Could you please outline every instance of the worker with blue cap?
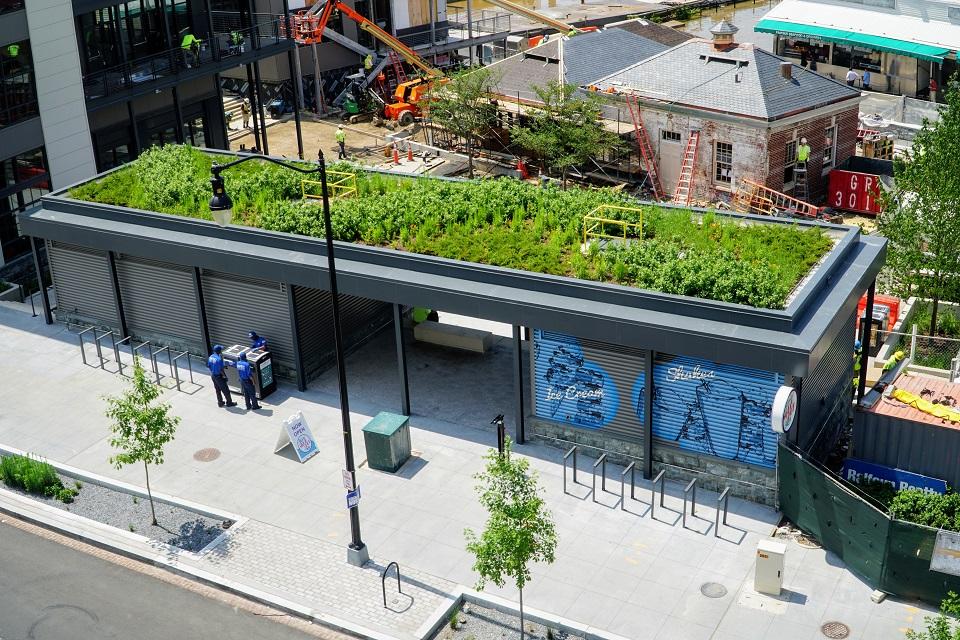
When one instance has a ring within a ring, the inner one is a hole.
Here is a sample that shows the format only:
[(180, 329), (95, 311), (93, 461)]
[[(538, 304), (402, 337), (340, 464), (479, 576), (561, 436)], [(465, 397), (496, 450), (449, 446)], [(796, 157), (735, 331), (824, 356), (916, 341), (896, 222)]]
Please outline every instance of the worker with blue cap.
[(247, 359), (246, 351), (239, 354), (239, 358), (235, 365), (237, 370), (238, 375), (247, 410), (258, 410), (261, 408), (257, 401), (255, 388), (253, 382), (253, 368)]
[(248, 335), (251, 342), (250, 349), (258, 349), (267, 350), (267, 342), (265, 338), (259, 336), (256, 332), (251, 330)]
[[(225, 406), (230, 407), (237, 405), (233, 402), (231, 394), (227, 384), (227, 380), (225, 372), (225, 368), (229, 363), (225, 361), (222, 356), (223, 347), (220, 345), (213, 346), (213, 353), (208, 357), (207, 364), (212, 379), (218, 402), (218, 406), (223, 407)], [(225, 396), (226, 402), (223, 401)]]

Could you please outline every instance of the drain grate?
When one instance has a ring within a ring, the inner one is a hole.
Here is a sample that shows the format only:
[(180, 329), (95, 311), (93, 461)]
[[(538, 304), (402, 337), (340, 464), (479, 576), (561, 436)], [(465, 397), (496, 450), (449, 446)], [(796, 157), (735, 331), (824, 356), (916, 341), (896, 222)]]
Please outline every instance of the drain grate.
[(215, 460), (221, 456), (221, 451), (215, 448), (203, 448), (194, 453), (193, 458), (198, 461), (203, 462), (209, 462)]
[(850, 633), (850, 629), (845, 623), (834, 621), (833, 621), (822, 624), (821, 631), (824, 636), (831, 639), (840, 640), (847, 638)]
[(727, 588), (722, 584), (714, 582), (706, 582), (701, 585), (700, 590), (703, 595), (709, 598), (721, 598), (728, 593)]

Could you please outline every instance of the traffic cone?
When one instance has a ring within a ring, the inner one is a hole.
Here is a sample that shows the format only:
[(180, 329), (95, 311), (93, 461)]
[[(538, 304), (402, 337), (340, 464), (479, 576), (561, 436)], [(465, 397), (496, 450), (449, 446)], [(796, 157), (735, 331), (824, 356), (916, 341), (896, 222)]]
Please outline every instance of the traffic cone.
[(394, 164), (398, 164), (400, 163), (399, 154), (396, 144), (397, 143), (394, 143), (393, 148), (393, 160)]
[(407, 159), (410, 163), (414, 160), (413, 154), (412, 145), (408, 143), (407, 148)]

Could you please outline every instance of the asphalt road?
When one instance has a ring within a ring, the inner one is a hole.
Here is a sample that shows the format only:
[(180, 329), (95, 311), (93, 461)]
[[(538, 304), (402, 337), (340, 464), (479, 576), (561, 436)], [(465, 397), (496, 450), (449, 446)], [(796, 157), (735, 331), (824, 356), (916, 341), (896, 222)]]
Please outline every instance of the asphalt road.
[(195, 638), (234, 638), (246, 640), (305, 640), (313, 638), (285, 625), (195, 593), (5, 524), (0, 524), (0, 640), (191, 640)]

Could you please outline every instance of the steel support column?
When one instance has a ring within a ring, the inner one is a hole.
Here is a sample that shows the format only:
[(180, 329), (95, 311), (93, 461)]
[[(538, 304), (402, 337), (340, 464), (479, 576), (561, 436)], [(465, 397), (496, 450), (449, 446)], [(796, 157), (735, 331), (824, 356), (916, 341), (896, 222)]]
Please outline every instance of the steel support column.
[(133, 157), (137, 157), (141, 153), (142, 147), (138, 126), (136, 120), (136, 116), (133, 104), (133, 100), (129, 100), (127, 103), (128, 116), (133, 136), (134, 150)]
[(295, 70), (300, 66), (294, 64), (294, 55), (299, 56), (299, 49), (292, 51), (288, 51), (288, 62), (294, 93), (294, 115), (299, 159), (304, 160), (304, 149), (301, 122), (300, 110), (302, 101), (301, 94), (302, 85), (300, 76)]
[(30, 241), (34, 264), (40, 291), (45, 323), (49, 325), (53, 323), (53, 318), (42, 268), (37, 240), (35, 237), (31, 236)]
[(296, 302), (294, 288), (291, 284), (286, 284), (288, 306), (295, 363), (297, 371), (297, 383), (299, 392), (306, 391), (307, 387), (306, 373), (303, 362), (303, 355), (301, 349), (299, 338), (299, 324), (296, 309)]
[(200, 268), (194, 267), (193, 271), (195, 295), (199, 320), (200, 320), (200, 327), (207, 353), (212, 352), (212, 342), (210, 336), (203, 293), (201, 273)]
[(247, 63), (246, 68), (248, 84), (248, 100), (250, 104), (250, 108), (252, 119), (254, 136), (256, 148), (261, 151), (263, 147), (261, 145), (258, 122), (257, 95), (255, 91), (254, 78), (251, 65)]
[(513, 364), (514, 384), (516, 444), (525, 444), (525, 408), (523, 388), (524, 384), (523, 372), (524, 373), (522, 353), (522, 336), (521, 327), (517, 325), (513, 325)]
[(865, 392), (867, 373), (867, 367), (871, 342), (873, 309), (875, 292), (875, 279), (868, 289), (864, 316), (861, 320), (863, 324), (861, 343), (860, 365), (859, 378), (857, 390), (857, 404), (860, 404)]
[(265, 114), (263, 102), (261, 77), (260, 72), (259, 62), (255, 60), (253, 64), (255, 84), (255, 90), (257, 97), (257, 107), (259, 111), (262, 131), (262, 140), (263, 146), (260, 151), (265, 155), (269, 155), (269, 150), (267, 138), (267, 131)]
[(644, 369), (643, 445), (644, 450), (643, 457), (643, 479), (650, 479), (652, 475), (652, 460), (653, 438), (652, 428), (653, 416), (653, 368), (656, 352), (648, 350), (645, 356)]
[(405, 338), (403, 333), (401, 305), (397, 304), (393, 304), (393, 314), (399, 378), (401, 389), (401, 413), (406, 416), (410, 416), (410, 396), (409, 391), (407, 363), (405, 345)]
[(110, 273), (113, 287), (114, 299), (122, 335), (121, 338), (126, 337), (130, 335), (127, 324), (122, 300), (115, 253), (109, 250), (107, 253)]
[(223, 145), (223, 149), (228, 150), (230, 149), (229, 133), (229, 122), (227, 121), (226, 114), (223, 108), (223, 92), (221, 84), (221, 77), (219, 73), (214, 74), (214, 79), (216, 87), (217, 98), (221, 113), (223, 114), (221, 119), (222, 125)]
[(183, 125), (183, 115), (179, 99), (178, 91), (176, 85), (171, 88), (176, 123), (174, 130), (176, 141), (180, 144), (184, 144)]

